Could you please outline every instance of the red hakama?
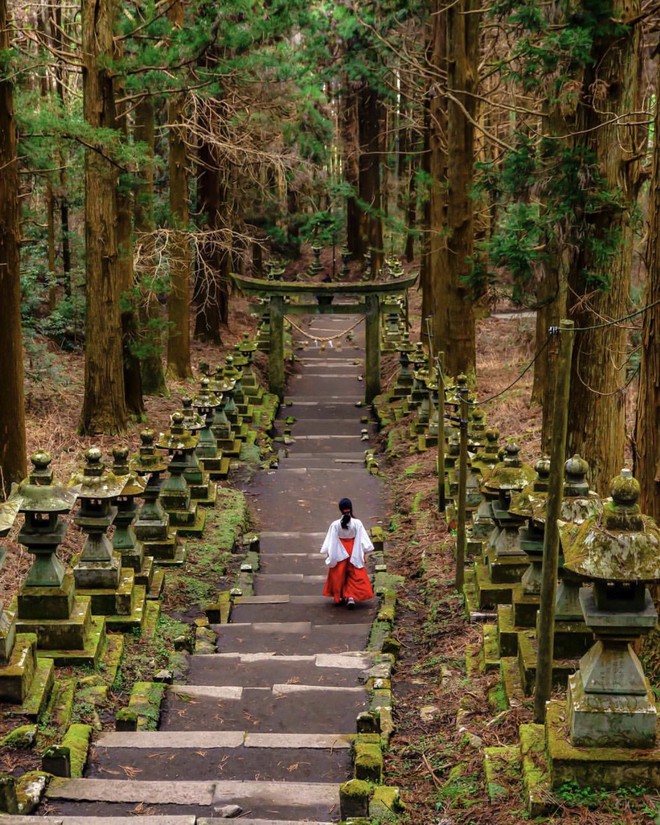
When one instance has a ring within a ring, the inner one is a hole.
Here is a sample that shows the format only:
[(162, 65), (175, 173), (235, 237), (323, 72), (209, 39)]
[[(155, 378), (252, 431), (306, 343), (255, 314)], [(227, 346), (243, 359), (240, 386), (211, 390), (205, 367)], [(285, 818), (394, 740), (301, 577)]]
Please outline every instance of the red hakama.
[(339, 562), (333, 567), (329, 568), (323, 592), (324, 596), (333, 598), (335, 604), (350, 598), (356, 601), (364, 601), (374, 597), (374, 593), (366, 567), (358, 568), (353, 565), (350, 560), (352, 554), (355, 538), (340, 538), (341, 543), (350, 557)]

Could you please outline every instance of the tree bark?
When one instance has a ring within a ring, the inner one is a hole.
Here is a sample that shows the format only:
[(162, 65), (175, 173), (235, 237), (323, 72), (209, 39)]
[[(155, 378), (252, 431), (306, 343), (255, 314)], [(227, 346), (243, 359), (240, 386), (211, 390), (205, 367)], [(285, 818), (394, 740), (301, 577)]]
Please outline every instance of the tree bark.
[(359, 183), (357, 97), (354, 83), (346, 77), (344, 85), (344, 90), (341, 96), (341, 126), (342, 132), (344, 180), (351, 189), (351, 193), (346, 197), (346, 243), (352, 257), (358, 261), (362, 259), (366, 251), (362, 246), (362, 237), (360, 231), (360, 211), (358, 205), (357, 198)]
[[(66, 155), (58, 141), (56, 153), (59, 167), (59, 190), (58, 197), (60, 214), (62, 269), (65, 294), (70, 297), (73, 287), (71, 280), (71, 253), (69, 235), (68, 179), (65, 159)], [(60, 3), (56, 3), (52, 9), (52, 13), (50, 17), (50, 36), (54, 47), (59, 53), (63, 52), (62, 8)], [(58, 57), (54, 66), (54, 79), (58, 97), (63, 111), (66, 103), (65, 86), (65, 67), (63, 58)]]
[(443, 310), (438, 313), (439, 322), (438, 337), (447, 356), (446, 364), (449, 374), (474, 373), (476, 364), (475, 324), (472, 291), (466, 280), (469, 273), (474, 248), (473, 207), (471, 196), (474, 160), (474, 126), (479, 50), (480, 0), (460, 0), (447, 6), (446, 14), (447, 76), (447, 268), (435, 274), (442, 279), (441, 288), (444, 295)]
[[(118, 270), (120, 297), (122, 308), (121, 315), (125, 397), (127, 410), (134, 415), (141, 416), (145, 410), (143, 397), (140, 362), (134, 351), (138, 337), (138, 324), (136, 314), (134, 258), (133, 239), (133, 208), (129, 176), (126, 174), (119, 176), (117, 192), (117, 218)], [(116, 129), (122, 133), (125, 141), (128, 137), (128, 125), (125, 111), (116, 111)], [(125, 94), (125, 84), (118, 78), (115, 82), (115, 90), (119, 98)], [(121, 59), (123, 49), (120, 44), (116, 44), (116, 59)]]
[[(181, 93), (171, 93), (168, 100), (169, 144), (169, 191), (171, 234), (169, 249), (170, 253), (170, 290), (168, 302), (168, 315), (170, 323), (168, 338), (167, 357), (168, 371), (178, 378), (191, 377), (190, 310), (191, 255), (187, 233), (189, 220), (188, 193), (187, 149), (185, 139), (186, 108), (185, 95)], [(182, 0), (176, 0), (169, 9), (168, 16), (174, 28), (181, 30), (184, 25), (184, 10)]]
[(428, 93), (428, 169), (430, 184), (428, 204), (428, 227), (423, 247), (427, 247), (426, 264), (422, 270), (423, 307), (422, 312), (423, 335), (426, 333), (425, 319), (430, 316), (433, 341), (433, 351), (437, 353), (445, 349), (446, 343), (443, 337), (443, 310), (442, 279), (448, 268), (446, 235), (447, 215), (447, 118), (445, 88), (446, 76), (446, 4), (441, 0), (432, 0), (428, 57), (432, 78)]
[(358, 103), (359, 167), (359, 197), (361, 246), (365, 254), (370, 254), (372, 277), (376, 277), (383, 267), (384, 259), (382, 220), (382, 191), (381, 166), (383, 155), (382, 146), (383, 142), (382, 129), (384, 108), (378, 92), (363, 80), (360, 84), (357, 96)]
[(146, 353), (140, 362), (143, 393), (150, 395), (166, 395), (167, 391), (162, 355), (163, 328), (161, 308), (157, 296), (156, 269), (154, 258), (154, 240), (155, 224), (153, 212), (154, 191), (155, 116), (153, 98), (145, 95), (136, 105), (135, 114), (134, 140), (145, 144), (147, 157), (140, 175), (140, 181), (136, 196), (134, 212), (135, 228), (141, 249), (140, 254), (143, 260), (140, 282), (142, 298), (140, 304), (140, 318), (141, 336), (146, 342)]
[[(86, 311), (85, 387), (80, 429), (83, 434), (106, 433), (110, 434), (124, 431), (127, 421), (124, 387), (117, 239), (117, 169), (106, 156), (103, 142), (99, 138), (95, 148), (87, 149), (85, 159)], [(115, 127), (115, 113), (113, 90), (113, 31), (117, 5), (116, 0), (82, 0), (82, 39), (83, 109), (86, 122), (92, 129)]]
[[(640, 184), (640, 162), (643, 133), (636, 116), (625, 116), (639, 110), (639, 83), (642, 61), (639, 24), (630, 26), (625, 32), (608, 21), (638, 17), (641, 5), (639, 0), (617, 0), (607, 12), (606, 34), (594, 42), (590, 63), (585, 73), (577, 125), (582, 145), (592, 154), (601, 177), (613, 197), (602, 203), (598, 212), (585, 217), (595, 238), (618, 238), (616, 253), (606, 264), (582, 248), (569, 275), (569, 312), (577, 328), (595, 326), (606, 320), (624, 316), (629, 309), (633, 246), (632, 216)], [(577, 452), (590, 463), (592, 486), (602, 495), (609, 494), (609, 482), (623, 466), (625, 439), (625, 395), (627, 336), (625, 326), (616, 324), (589, 331), (577, 332), (572, 361), (568, 443), (569, 453)], [(586, 282), (584, 272), (594, 273), (601, 281), (601, 288), (594, 291), (593, 282)]]
[(643, 314), (642, 349), (635, 432), (635, 474), (641, 486), (640, 506), (643, 511), (660, 521), (660, 302), (660, 139), (660, 107), (657, 102), (660, 91), (660, 67), (659, 63), (656, 87), (655, 141), (650, 192), (649, 225), (647, 255), (648, 275), (645, 304), (654, 306)]
[[(26, 474), (26, 439), (24, 397), (24, 382), (21, 313), (20, 262), (19, 255), (20, 241), (19, 185), (16, 126), (14, 114), (12, 81), (0, 76), (0, 197), (0, 352), (2, 356), (2, 374), (3, 392), (0, 407), (0, 485), (5, 496), (12, 482), (21, 480)], [(7, 0), (0, 0), (0, 50), (6, 55), (11, 47)]]

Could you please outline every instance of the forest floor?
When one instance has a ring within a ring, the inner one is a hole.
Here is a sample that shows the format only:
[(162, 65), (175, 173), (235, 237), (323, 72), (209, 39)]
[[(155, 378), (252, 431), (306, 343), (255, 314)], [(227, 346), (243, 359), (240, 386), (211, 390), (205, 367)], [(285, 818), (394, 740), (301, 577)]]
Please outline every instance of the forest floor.
[[(497, 705), (497, 674), (465, 675), (466, 652), (480, 640), (480, 627), (466, 621), (461, 601), (453, 588), (452, 536), (438, 511), (434, 451), (412, 454), (403, 446), (398, 455), (381, 464), (390, 498), (391, 523), (397, 539), (388, 556), (389, 571), (407, 577), (398, 606), (396, 635), (402, 647), (394, 682), (396, 732), (386, 759), (387, 784), (400, 786), (406, 807), (402, 820), (413, 825), (513, 825), (527, 820), (523, 807), (520, 776), (514, 775), (497, 805), (489, 803), (483, 772), (483, 747), (517, 742), (518, 724), (532, 720), (528, 704), (506, 710)], [(157, 431), (166, 429), (170, 413), (180, 408), (180, 395), (199, 386), (197, 379), (169, 382), (170, 396), (146, 399), (146, 419), (132, 422), (125, 437), (82, 438), (76, 434), (83, 393), (83, 356), (79, 353), (64, 353), (40, 342), (42, 363), (30, 364), (32, 377), (27, 390), (28, 450), (45, 449), (52, 453), (54, 474), (64, 482), (80, 467), (85, 449), (95, 443), (107, 454), (115, 444), (125, 443), (135, 452), (145, 423)], [(478, 323), (478, 396), (488, 397), (509, 386), (534, 355), (534, 319), (525, 316), (500, 318), (494, 315)], [(557, 811), (545, 821), (587, 825), (633, 825), (657, 822), (657, 800), (642, 793), (605, 794), (595, 789), (579, 790), (568, 788), (555, 799)], [(510, 391), (485, 406), (489, 426), (498, 427), (502, 438), (513, 437), (521, 444), (523, 460), (533, 462), (540, 454), (541, 409), (529, 403), (533, 375), (531, 370)], [(221, 348), (194, 343), (192, 363), (219, 363), (245, 331), (253, 332), (256, 322), (244, 300), (233, 298), (231, 323)], [(0, 598), (6, 605), (29, 569), (31, 556), (15, 542), (15, 532), (10, 538), (6, 564), (0, 575)], [(65, 561), (81, 549), (83, 535), (76, 529), (69, 529), (60, 554)], [(467, 694), (474, 698), (473, 711), (457, 730), (456, 716), (460, 700)], [(383, 362), (384, 378), (392, 380), (398, 370), (395, 359), (390, 356)], [(413, 296), (411, 318), (418, 309), (418, 296)], [(266, 370), (264, 357), (257, 365)]]

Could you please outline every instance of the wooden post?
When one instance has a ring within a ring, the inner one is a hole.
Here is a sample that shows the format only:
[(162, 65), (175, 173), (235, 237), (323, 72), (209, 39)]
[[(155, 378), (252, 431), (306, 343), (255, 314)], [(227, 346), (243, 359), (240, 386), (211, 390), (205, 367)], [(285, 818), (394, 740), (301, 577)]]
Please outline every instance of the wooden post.
[(456, 558), (455, 587), (458, 592), (462, 593), (464, 582), (465, 552), (466, 544), (466, 503), (467, 481), (468, 437), (468, 415), (467, 386), (459, 389), (460, 411), (460, 425), (459, 479), (458, 494), (458, 519), (456, 545)]
[[(438, 507), (440, 513), (446, 513), (445, 468), (444, 414), (445, 410), (445, 392), (443, 362), (444, 352), (439, 352), (436, 364), (436, 371), (438, 390), (438, 407), (437, 411), (438, 417), (437, 468), (438, 478)], [(432, 341), (430, 328), (429, 330), (429, 341)]]
[(560, 337), (554, 401), (551, 452), (550, 458), (551, 464), (548, 491), (543, 550), (542, 580), (537, 628), (538, 652), (535, 693), (534, 720), (537, 724), (544, 724), (546, 704), (550, 697), (552, 687), (555, 607), (558, 574), (559, 538), (557, 522), (560, 515), (563, 488), (570, 381), (570, 375), (574, 322), (561, 319), (558, 331)]
[(284, 400), (285, 382), (284, 359), (284, 298), (280, 295), (272, 295), (270, 301), (269, 318), (270, 316), (269, 390), (279, 398), (280, 402)]
[(380, 394), (381, 389), (380, 382), (380, 300), (378, 294), (367, 294), (365, 298), (366, 308), (366, 331), (365, 335), (366, 341), (365, 390), (365, 400), (367, 404), (371, 403), (376, 396)]

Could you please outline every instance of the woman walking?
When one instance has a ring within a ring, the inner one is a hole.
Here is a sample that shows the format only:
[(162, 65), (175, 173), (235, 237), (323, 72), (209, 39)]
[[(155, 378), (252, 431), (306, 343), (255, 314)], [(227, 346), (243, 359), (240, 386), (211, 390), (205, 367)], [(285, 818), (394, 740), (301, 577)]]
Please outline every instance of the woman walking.
[(368, 534), (361, 521), (353, 516), (352, 503), (349, 498), (342, 498), (338, 504), (342, 517), (331, 523), (320, 552), (327, 555), (326, 564), (329, 568), (324, 588), (323, 595), (333, 599), (336, 605), (344, 604), (350, 609), (354, 608), (356, 602), (370, 599), (375, 595), (365, 566), (365, 554), (373, 550), (373, 545)]

